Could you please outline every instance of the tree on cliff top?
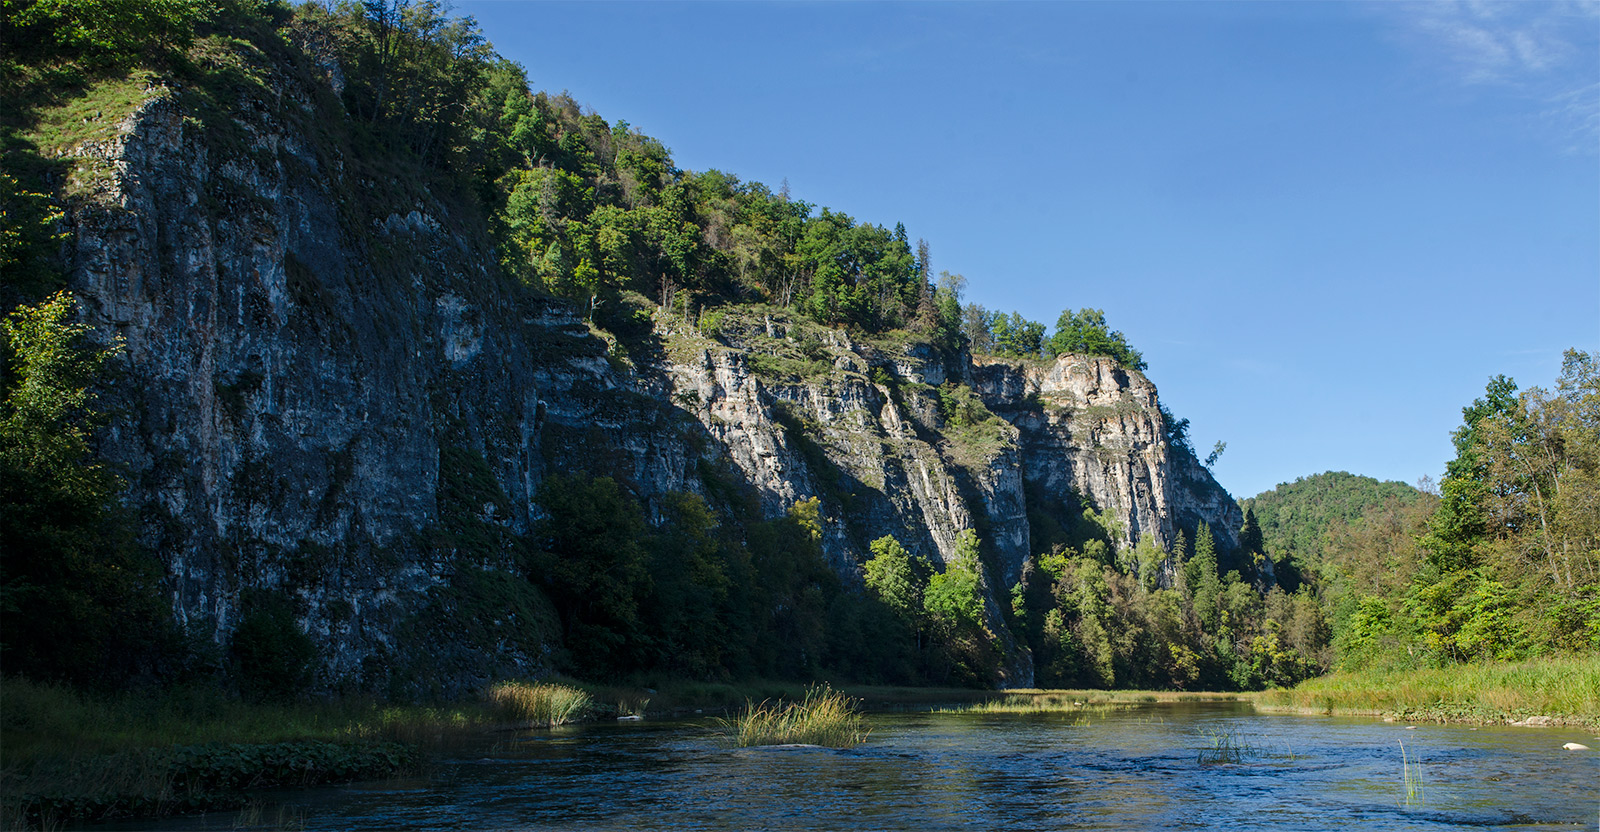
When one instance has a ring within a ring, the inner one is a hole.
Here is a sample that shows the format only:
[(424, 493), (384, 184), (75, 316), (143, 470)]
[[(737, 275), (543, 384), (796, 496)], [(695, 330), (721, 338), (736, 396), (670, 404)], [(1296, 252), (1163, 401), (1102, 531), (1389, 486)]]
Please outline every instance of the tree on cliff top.
[(1054, 354), (1068, 353), (1111, 357), (1125, 368), (1142, 371), (1147, 367), (1141, 353), (1129, 346), (1125, 336), (1119, 331), (1110, 330), (1103, 311), (1099, 309), (1083, 308), (1074, 313), (1071, 309), (1063, 311), (1057, 322), (1056, 331), (1049, 340), (1049, 349)]

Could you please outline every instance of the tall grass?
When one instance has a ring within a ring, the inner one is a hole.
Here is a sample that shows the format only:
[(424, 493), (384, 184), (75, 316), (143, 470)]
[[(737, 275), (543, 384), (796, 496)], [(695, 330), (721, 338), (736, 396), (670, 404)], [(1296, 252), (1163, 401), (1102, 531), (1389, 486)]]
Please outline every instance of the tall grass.
[(445, 706), (394, 705), (363, 699), (275, 704), (243, 702), (212, 686), (179, 687), (107, 696), (90, 695), (63, 686), (0, 678), (0, 829), (46, 827), (58, 823), (244, 807), (244, 788), (302, 785), (391, 776), (416, 764), (413, 746), (454, 733), (504, 724), (508, 719), (554, 726), (587, 714), (591, 699), (582, 691), (559, 685), (500, 684), (482, 700)]
[(1422, 803), (1423, 798), (1423, 791), (1420, 760), (1415, 763), (1409, 761), (1403, 741), (1399, 743), (1402, 756), (1402, 766), (1403, 784), (1405, 791), (1405, 806)]
[(5, 767), (12, 768), (38, 758), (112, 753), (129, 749), (225, 743), (274, 743), (313, 740), (339, 742), (358, 740), (388, 740), (411, 742), (443, 732), (496, 724), (502, 718), (488, 703), (466, 702), (446, 706), (394, 705), (363, 699), (276, 704), (243, 702), (211, 686), (182, 687), (95, 697), (63, 686), (13, 678), (0, 680), (0, 734), (4, 739)]
[(556, 726), (580, 720), (592, 712), (594, 703), (588, 692), (572, 687), (548, 683), (532, 684), (520, 682), (503, 682), (489, 689), (488, 698), (503, 714), (514, 721), (546, 726)]
[(1069, 713), (1087, 711), (1101, 712), (1132, 709), (1155, 703), (1195, 701), (1236, 701), (1241, 698), (1240, 694), (1169, 691), (1106, 691), (1022, 689), (1007, 691), (1004, 695), (982, 701), (938, 708), (939, 712), (958, 713), (1016, 714)]
[(835, 748), (848, 748), (864, 742), (869, 733), (863, 717), (850, 698), (827, 687), (815, 687), (808, 690), (802, 701), (775, 703), (767, 701), (757, 704), (747, 702), (746, 709), (729, 720), (719, 720), (737, 747), (798, 744), (813, 745)]
[(1209, 744), (1200, 750), (1197, 761), (1201, 765), (1228, 764), (1241, 764), (1248, 758), (1259, 756), (1262, 752), (1245, 737), (1233, 729), (1221, 731), (1208, 731)]
[(1407, 670), (1378, 670), (1336, 673), (1303, 682), (1293, 689), (1267, 691), (1255, 696), (1254, 703), (1265, 710), (1293, 710), (1333, 714), (1392, 716), (1415, 720), (1460, 721), (1491, 723), (1513, 721), (1531, 715), (1549, 716), (1570, 724), (1600, 726), (1600, 656), (1542, 658), (1516, 663), (1490, 663)]

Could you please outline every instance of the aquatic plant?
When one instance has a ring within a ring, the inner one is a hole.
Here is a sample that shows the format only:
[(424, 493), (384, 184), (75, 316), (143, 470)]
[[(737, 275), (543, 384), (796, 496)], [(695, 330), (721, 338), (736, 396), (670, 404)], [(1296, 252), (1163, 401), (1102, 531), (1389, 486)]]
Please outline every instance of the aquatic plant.
[(759, 704), (747, 702), (745, 710), (730, 720), (718, 720), (736, 747), (767, 745), (807, 744), (836, 748), (849, 748), (865, 741), (869, 733), (863, 715), (856, 709), (854, 700), (826, 686), (810, 688), (801, 702), (773, 703), (765, 700)]
[(1224, 764), (1239, 764), (1244, 762), (1246, 758), (1258, 756), (1261, 751), (1248, 740), (1233, 729), (1220, 731), (1207, 731), (1208, 745), (1201, 748), (1198, 757), (1199, 765)]
[(1420, 761), (1413, 763), (1408, 760), (1403, 740), (1399, 743), (1402, 755), (1402, 767), (1403, 783), (1405, 791), (1405, 805), (1421, 804), (1423, 800), (1423, 787), (1421, 777), (1421, 766)]
[(593, 710), (593, 700), (587, 692), (569, 686), (546, 683), (504, 682), (491, 687), (487, 696), (507, 717), (516, 721), (548, 726), (565, 724), (582, 718)]

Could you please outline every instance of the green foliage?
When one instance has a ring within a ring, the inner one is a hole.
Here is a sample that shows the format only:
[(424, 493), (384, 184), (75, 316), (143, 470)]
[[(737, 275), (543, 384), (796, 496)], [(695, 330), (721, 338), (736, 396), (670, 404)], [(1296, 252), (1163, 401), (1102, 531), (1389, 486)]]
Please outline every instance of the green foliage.
[(344, 94), (351, 113), (374, 124), (382, 124), (389, 139), (397, 140), (423, 160), (437, 164), (445, 163), (470, 136), (468, 108), (486, 85), (492, 50), (472, 18), (449, 18), (447, 5), (435, 0), (370, 0), (361, 7), (343, 6), (334, 12), (343, 16), (341, 45), (352, 66)]
[(1269, 692), (1254, 699), (1258, 707), (1294, 709), (1334, 714), (1381, 715), (1407, 722), (1429, 721), (1499, 723), (1532, 715), (1548, 716), (1569, 725), (1600, 726), (1600, 657), (1592, 654), (1535, 659), (1514, 663), (1491, 662), (1453, 665), (1442, 668), (1381, 668), (1338, 672), (1308, 681), (1291, 690)]
[(218, 7), (210, 0), (30, 0), (15, 0), (6, 4), (8, 17), (15, 13), (15, 24), (50, 36), (58, 47), (93, 64), (122, 65), (154, 51), (185, 47), (194, 37), (196, 26), (216, 13)]
[(639, 664), (648, 638), (641, 625), (639, 604), (652, 585), (643, 544), (647, 529), (640, 507), (612, 478), (577, 475), (552, 475), (542, 482), (535, 499), (545, 514), (533, 533), (538, 550), (531, 558), (529, 580), (544, 587), (561, 615), (576, 670), (594, 678), (602, 678)]
[(1240, 502), (1250, 517), (1257, 519), (1260, 533), (1260, 548), (1244, 547), (1246, 551), (1263, 553), (1279, 565), (1288, 562), (1310, 568), (1321, 562), (1327, 532), (1333, 525), (1355, 523), (1369, 510), (1393, 500), (1402, 505), (1410, 504), (1423, 496), (1414, 488), (1401, 482), (1381, 482), (1372, 478), (1332, 471), (1301, 478)]
[[(514, 657), (542, 657), (546, 651), (561, 644), (561, 620), (548, 596), (522, 576), (498, 569), (471, 565), (470, 553), (466, 553), (447, 583), (431, 588), (426, 604), (400, 628), (397, 640), (404, 644), (426, 645), (426, 649), (401, 653), (375, 670), (387, 673), (390, 692), (406, 699), (436, 699), (444, 692), (452, 674), (467, 671), (480, 677), (497, 678), (520, 671)], [(557, 660), (562, 654), (557, 650), (552, 658)]]
[(798, 501), (791, 506), (788, 513), (790, 518), (802, 528), (813, 541), (820, 541), (822, 534), (820, 507), (820, 498), (812, 497), (808, 499)]
[(64, 290), (35, 306), (23, 306), (11, 312), (0, 325), (6, 344), (6, 399), (0, 414), (0, 433), (6, 463), (39, 475), (57, 470), (62, 488), (78, 498), (103, 501), (109, 498), (114, 484), (102, 466), (88, 461), (88, 438), (96, 420), (89, 408), (94, 397), (92, 386), (120, 350), (120, 342), (104, 348), (90, 343), (88, 326), (68, 322), (76, 307), (76, 300)]
[(938, 403), (941, 417), (950, 425), (959, 428), (969, 427), (985, 423), (996, 418), (971, 388), (965, 385), (952, 382), (938, 388)]
[(1037, 358), (1043, 350), (1046, 328), (1044, 324), (1025, 319), (1018, 312), (1013, 312), (1008, 316), (996, 314), (990, 327), (992, 334), (995, 354), (1008, 357), (1027, 358)]
[(798, 307), (820, 322), (851, 324), (872, 332), (903, 326), (916, 307), (920, 293), (917, 265), (905, 239), (880, 226), (857, 224), (848, 216), (824, 208), (819, 216), (808, 222), (794, 253), (805, 284), (796, 297)]
[(931, 307), (932, 312), (929, 335), (930, 342), (948, 355), (959, 351), (963, 343), (962, 324), (961, 292), (967, 281), (962, 275), (952, 275), (948, 272), (941, 272), (938, 286), (934, 289)]
[(64, 291), (35, 306), (18, 307), (0, 325), (6, 347), (0, 372), (0, 552), (0, 628), (7, 671), (45, 679), (64, 679), (92, 686), (117, 686), (135, 675), (151, 674), (173, 651), (176, 639), (158, 587), (159, 567), (133, 545), (130, 526), (115, 504), (122, 483), (90, 454), (89, 441), (100, 416), (94, 411), (95, 387), (104, 377), (119, 347), (94, 345), (86, 325), (69, 323), (76, 302)]
[(993, 327), (998, 313), (993, 313), (976, 303), (968, 303), (960, 307), (960, 325), (962, 337), (970, 351), (975, 354), (990, 354), (994, 352), (995, 346), (993, 334)]
[(229, 652), (235, 677), (242, 695), (249, 701), (288, 701), (302, 695), (314, 680), (314, 666), (317, 656), (316, 646), (296, 622), (290, 600), (279, 593), (253, 592), (246, 595), (243, 614), (229, 642)]
[[(1066, 314), (1047, 345), (1044, 327), (1015, 312), (1003, 317), (961, 302), (965, 278), (943, 272), (934, 286), (927, 243), (911, 246), (904, 228), (863, 222), (725, 173), (680, 171), (665, 146), (621, 121), (608, 122), (565, 95), (532, 93), (523, 68), (496, 57), (471, 18), (451, 18), (437, 1), (308, 5), (295, 12), (246, 0), (131, 5), (115, 0), (70, 5), (52, 1), (28, 5), (54, 14), (105, 11), (85, 27), (119, 24), (52, 47), (58, 56), (101, 54), (142, 66), (103, 92), (125, 113), (173, 76), (183, 87), (175, 99), (222, 158), (251, 154), (247, 133), (232, 116), (236, 100), (263, 101), (274, 71), (310, 72), (302, 43), (330, 47), (346, 78), (343, 106), (316, 101), (314, 148), (372, 191), (346, 218), (354, 231), (421, 201), (461, 217), (486, 216), (502, 272), (525, 290), (567, 298), (614, 338), (613, 358), (647, 354), (656, 329), (726, 336), (742, 327), (736, 303), (765, 300), (783, 312), (785, 334), (750, 359), (764, 376), (811, 376), (831, 370), (833, 356), (817, 337), (823, 325), (880, 334), (900, 345), (925, 341), (948, 359), (963, 348), (1023, 357), (1069, 349), (1143, 368), (1142, 359), (1095, 309)], [(434, 630), (456, 652), (525, 651), (548, 639), (553, 606), (575, 671), (600, 678), (658, 670), (704, 678), (755, 673), (795, 679), (833, 671), (886, 680), (992, 683), (998, 654), (985, 600), (976, 533), (965, 534), (949, 568), (935, 576), (891, 538), (874, 543), (863, 592), (844, 587), (822, 554), (821, 539), (841, 531), (825, 513), (848, 499), (839, 474), (796, 417), (785, 421), (820, 477), (823, 493), (776, 517), (762, 517), (757, 501), (709, 475), (705, 495), (652, 494), (643, 506), (622, 482), (582, 474), (548, 476), (536, 499), (542, 513), (528, 536), (516, 534), (493, 468), (475, 449), (448, 443), (440, 451), (439, 524), (426, 539), (459, 567), (410, 625)], [(1057, 550), (1047, 586), (1021, 586), (1013, 599), (1014, 626), (1048, 642), (1057, 675), (1102, 683), (1218, 684), (1244, 662), (1255, 679), (1279, 674), (1288, 633), (1268, 633), (1239, 583), (1197, 577), (1198, 607), (1179, 553), (1115, 550), (1124, 533), (1085, 505), (1029, 510)], [(86, 462), (89, 422), (72, 415), (44, 428), (13, 431), (69, 462), (31, 470), (80, 484), (74, 529), (102, 528), (61, 544), (109, 562), (133, 550), (103, 545), (115, 482)], [(940, 389), (938, 403), (954, 453), (964, 461), (986, 461), (1009, 446), (1015, 433), (962, 384)], [(43, 276), (55, 227), (48, 198), (6, 183), (6, 266)], [(241, 666), (280, 664), (298, 687), (291, 613), (269, 603), (251, 615), (235, 655)], [(57, 133), (51, 152), (82, 141), (95, 100), (56, 107), (36, 124)], [(330, 309), (315, 273), (290, 259), (291, 289), (304, 306)], [(10, 542), (54, 527), (18, 511), (1, 520)], [(31, 591), (7, 553), (7, 615)], [(1561, 614), (1582, 632), (1583, 596), (1574, 595)], [(117, 578), (153, 586), (154, 572), (124, 567)], [(1198, 636), (1199, 608), (1220, 626), (1214, 640)], [(248, 378), (224, 384), (225, 397), (242, 402)], [(1169, 441), (1185, 449), (1184, 424), (1169, 418)]]
[(958, 538), (956, 555), (946, 566), (944, 571), (933, 575), (929, 580), (925, 592), (924, 605), (927, 612), (939, 624), (952, 630), (980, 630), (984, 627), (982, 586), (978, 556), (978, 537), (971, 529), (962, 531)]
[(1536, 388), (1521, 392), (1503, 375), (1490, 380), (1485, 395), (1463, 409), (1463, 425), (1452, 434), (1456, 449), (1437, 498), (1398, 484), (1328, 473), (1279, 488), (1252, 501), (1269, 553), (1288, 552), (1305, 576), (1330, 622), (1339, 666), (1351, 669), (1416, 668), (1422, 665), (1521, 659), (1553, 652), (1593, 650), (1600, 625), (1592, 587), (1600, 571), (1600, 500), (1600, 385), (1591, 356), (1575, 350), (1568, 352), (1555, 393)]
[(60, 277), (50, 265), (50, 260), (64, 235), (57, 230), (62, 215), (48, 195), (31, 191), (21, 186), (15, 178), (0, 170), (0, 288), (0, 303), (21, 298), (7, 298), (13, 294), (25, 297), (37, 296), (58, 282)]
[(1208, 469), (1213, 467), (1226, 449), (1226, 442), (1218, 440), (1215, 444), (1212, 450), (1207, 456), (1203, 463)]
[(1219, 610), (1217, 604), (1223, 588), (1219, 570), (1219, 565), (1213, 537), (1209, 525), (1203, 522), (1197, 527), (1193, 557), (1185, 563), (1187, 582), (1193, 593), (1194, 605), (1203, 625), (1209, 628), (1215, 627), (1218, 623)]
[(873, 556), (864, 566), (864, 579), (867, 589), (901, 620), (915, 627), (919, 622), (924, 610), (923, 594), (929, 581), (926, 566), (920, 560), (914, 561), (910, 553), (892, 536), (885, 536), (871, 543), (870, 550)]
[(1444, 571), (1454, 571), (1473, 565), (1473, 547), (1487, 535), (1486, 505), (1489, 493), (1479, 431), (1480, 424), (1494, 417), (1504, 417), (1516, 408), (1515, 383), (1502, 375), (1491, 380), (1484, 396), (1463, 409), (1463, 425), (1451, 435), (1458, 455), (1447, 464), (1445, 477), (1440, 486), (1440, 503), (1430, 523), (1430, 531), (1423, 544), (1431, 564)]
[(1240, 550), (1246, 558), (1255, 558), (1262, 557), (1266, 551), (1264, 537), (1254, 511), (1253, 505), (1246, 504), (1244, 514), (1244, 520), (1238, 535), (1239, 545)]
[(649, 565), (653, 588), (647, 610), (657, 642), (655, 665), (691, 678), (706, 678), (724, 668), (724, 649), (734, 638), (730, 631), (732, 575), (740, 571), (739, 553), (730, 549), (718, 535), (718, 521), (704, 500), (695, 494), (671, 493), (662, 500), (663, 525), (650, 542)]
[(510, 516), (510, 503), (482, 455), (475, 450), (445, 445), (439, 449), (439, 483), (436, 492), (440, 521), (440, 545), (466, 561), (482, 563), (500, 563), (520, 548), (520, 541), (515, 541), (504, 524)]
[(1111, 357), (1123, 367), (1132, 370), (1145, 370), (1146, 365), (1140, 352), (1131, 348), (1122, 332), (1109, 330), (1103, 310), (1085, 308), (1075, 312), (1068, 310), (1063, 311), (1049, 342), (1049, 351), (1053, 354), (1073, 354)]
[(1176, 453), (1198, 460), (1188, 437), (1190, 422), (1187, 418), (1178, 418), (1164, 405), (1160, 405), (1159, 411), (1161, 415), (1164, 433), (1164, 438), (1170, 448)]
[(1189, 553), (1181, 530), (1171, 551), (1163, 551), (1146, 538), (1129, 551), (1111, 551), (1101, 539), (1086, 540), (1083, 552), (1061, 546), (1037, 558), (1025, 575), (1020, 597), (1025, 610), (1023, 632), (1034, 652), (1038, 684), (1050, 687), (1118, 687), (1172, 689), (1251, 690), (1274, 684), (1291, 684), (1323, 670), (1328, 631), (1315, 599), (1307, 594), (1290, 595), (1275, 587), (1264, 597), (1234, 572), (1219, 576), (1215, 543), (1208, 526), (1200, 524), (1193, 553)]

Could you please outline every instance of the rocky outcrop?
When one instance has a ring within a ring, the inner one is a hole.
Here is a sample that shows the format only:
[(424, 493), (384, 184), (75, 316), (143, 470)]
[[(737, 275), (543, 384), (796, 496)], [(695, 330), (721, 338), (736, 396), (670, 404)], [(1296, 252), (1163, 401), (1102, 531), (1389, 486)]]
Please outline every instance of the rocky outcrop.
[[(927, 379), (931, 361), (897, 350), (893, 358), (870, 346), (853, 344), (842, 332), (824, 331), (818, 341), (825, 369), (810, 376), (786, 375), (764, 378), (752, 371), (750, 361), (770, 354), (759, 339), (739, 334), (712, 340), (683, 327), (672, 334), (674, 359), (668, 367), (676, 401), (695, 413), (707, 433), (761, 495), (767, 513), (776, 515), (800, 499), (821, 498), (824, 506), (824, 549), (836, 571), (856, 583), (871, 540), (890, 534), (917, 555), (942, 566), (955, 552), (958, 534), (979, 525), (987, 531), (990, 629), (1000, 637), (1007, 660), (1005, 683), (1016, 686), (1032, 685), (1031, 661), (1025, 649), (1013, 644), (998, 601), (1019, 578), (1029, 551), (1015, 429), (1005, 423), (983, 426), (994, 435), (986, 454), (963, 453), (943, 432)], [(872, 380), (871, 369), (888, 365), (898, 373), (887, 383)], [(785, 342), (794, 343), (792, 332), (810, 325), (785, 320)], [(934, 365), (931, 377), (942, 378), (942, 369)]]
[[(1167, 543), (1203, 520), (1227, 546), (1239, 524), (1238, 508), (1195, 460), (1168, 447), (1153, 385), (1107, 360), (1065, 356), (1052, 363), (946, 360), (923, 343), (861, 342), (770, 310), (732, 316), (715, 338), (671, 317), (659, 319), (653, 348), (622, 357), (566, 307), (503, 282), (474, 204), (424, 175), (378, 167), (314, 124), (343, 117), (326, 73), (282, 71), (219, 132), (191, 117), (180, 94), (154, 95), (127, 119), (117, 141), (84, 149), (108, 174), (74, 207), (71, 281), (92, 324), (125, 342), (125, 370), (100, 452), (123, 470), (145, 543), (164, 559), (173, 606), (189, 633), (222, 645), (258, 593), (291, 598), (299, 621), (320, 642), (327, 684), (378, 685), (381, 670), (426, 660), (422, 684), (442, 693), (471, 689), (499, 675), (540, 673), (559, 634), (540, 597), (510, 599), (484, 588), (511, 565), (506, 551), (464, 541), (463, 526), (518, 535), (535, 520), (534, 491), (549, 472), (580, 468), (624, 479), (648, 505), (671, 490), (701, 491), (701, 465), (724, 460), (757, 494), (768, 517), (812, 496), (824, 501), (824, 552), (845, 581), (856, 584), (869, 542), (888, 533), (935, 564), (953, 555), (959, 532), (974, 527), (983, 535), (991, 628), (1002, 642), (1006, 684), (1032, 684), (1031, 660), (1002, 623), (1001, 609), (1034, 549), (1028, 516), (1039, 500), (1091, 505), (1113, 519), (1118, 543)], [(428, 639), (421, 660), (405, 649), (419, 633)]]
[(1170, 447), (1155, 387), (1142, 373), (1125, 369), (1109, 358), (1063, 355), (1050, 362), (978, 359), (971, 369), (972, 382), (990, 408), (1019, 429), (1021, 449), (1020, 475), (1042, 495), (1070, 505), (1083, 500), (1112, 518), (1113, 534), (1119, 546), (1132, 547), (1146, 541), (1164, 549), (1171, 546), (1180, 528), (1192, 542), (1199, 523), (1207, 523), (1222, 549), (1233, 549), (1244, 518), (1235, 501), (1217, 484), (1189, 450)]

